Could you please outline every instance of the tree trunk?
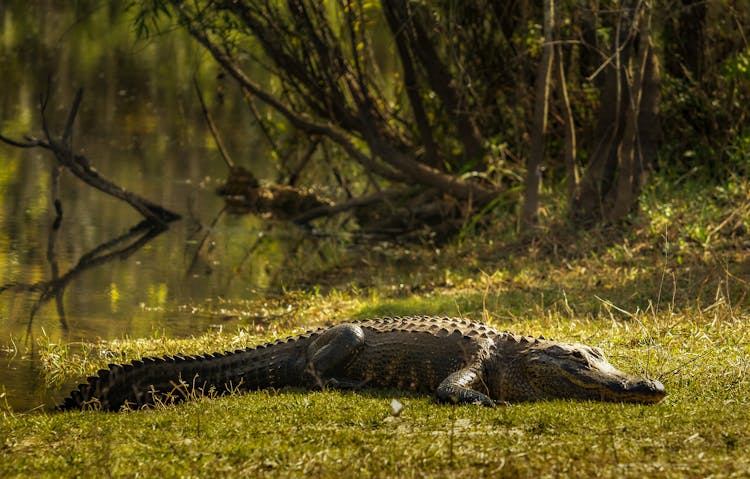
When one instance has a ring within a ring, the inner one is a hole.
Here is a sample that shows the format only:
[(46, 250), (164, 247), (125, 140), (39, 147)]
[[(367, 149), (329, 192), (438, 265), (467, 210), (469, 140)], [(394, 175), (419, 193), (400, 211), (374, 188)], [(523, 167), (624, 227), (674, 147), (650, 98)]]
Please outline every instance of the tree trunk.
[[(565, 65), (563, 59), (562, 45), (559, 43), (555, 46), (557, 84), (559, 91), (561, 106), (563, 111), (564, 133), (564, 160), (566, 169), (568, 190), (567, 193), (567, 199), (569, 206), (573, 202), (577, 194), (579, 185), (579, 176), (577, 164), (576, 137), (575, 123), (573, 113), (568, 94), (567, 83), (565, 73)], [(559, 31), (556, 31), (556, 39), (560, 38)]]
[(647, 172), (656, 154), (659, 137), (659, 67), (653, 49), (651, 26), (652, 4), (648, 2), (633, 2), (619, 20), (610, 64), (605, 67), (606, 76), (601, 94), (597, 128), (592, 143), (593, 151), (577, 196), (571, 208), (571, 216), (581, 224), (605, 220), (615, 222), (622, 220), (633, 211)]
[(669, 39), (665, 44), (669, 49), (665, 56), (666, 62), (666, 68), (673, 77), (685, 79), (689, 77), (699, 85), (703, 77), (705, 52), (705, 33), (707, 10), (707, 3), (703, 0), (680, 0), (677, 5), (679, 14), (667, 20), (665, 30), (665, 36)]
[(544, 158), (551, 77), (554, 57), (553, 31), (554, 27), (554, 0), (544, 0), (544, 43), (542, 57), (538, 66), (535, 88), (535, 102), (530, 139), (531, 143), (529, 157), (527, 164), (526, 183), (524, 201), (521, 214), (522, 229), (528, 229), (536, 225), (541, 184), (542, 164)]
[(382, 7), (390, 30), (394, 38), (401, 63), (404, 81), (404, 88), (413, 112), (415, 122), (425, 149), (425, 157), (434, 161), (431, 166), (439, 169), (441, 165), (433, 163), (438, 159), (437, 148), (421, 96), (414, 65), (412, 51), (409, 47), (409, 18), (404, 1), (387, 0), (382, 2)]

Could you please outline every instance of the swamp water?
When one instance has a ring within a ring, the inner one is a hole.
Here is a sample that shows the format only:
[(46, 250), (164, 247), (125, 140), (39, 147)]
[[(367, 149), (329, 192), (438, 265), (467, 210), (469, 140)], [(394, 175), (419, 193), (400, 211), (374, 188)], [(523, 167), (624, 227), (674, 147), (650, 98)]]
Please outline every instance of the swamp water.
[(73, 144), (105, 178), (184, 216), (166, 231), (145, 240), (141, 233), (123, 237), (142, 218), (128, 205), (103, 194), (63, 170), (58, 187), (63, 216), (57, 231), (52, 228), (55, 217), (52, 194), (54, 156), (42, 149), (18, 149), (0, 143), (0, 402), (20, 411), (51, 404), (67, 391), (47, 392), (35, 348), (39, 341), (58, 343), (156, 335), (185, 336), (235, 324), (243, 318), (191, 314), (189, 305), (225, 298), (232, 300), (265, 297), (286, 288), (312, 288), (308, 272), (334, 263), (348, 245), (336, 238), (315, 236), (289, 225), (268, 223), (256, 217), (220, 214), (225, 205), (214, 190), (228, 174), (204, 121), (193, 87), (193, 75), (199, 77), (215, 120), (234, 159), (262, 178), (275, 172), (268, 145), (243, 102), (219, 101), (221, 93), (236, 87), (221, 76), (203, 50), (179, 31), (148, 41), (137, 40), (128, 14), (113, 6), (118, 2), (53, 2), (3, 1), (0, 5), (0, 133), (21, 141), (26, 134), (42, 137), (39, 97), (49, 90), (47, 117), (53, 135), (60, 135), (77, 88), (83, 87), (84, 95), (75, 126)]

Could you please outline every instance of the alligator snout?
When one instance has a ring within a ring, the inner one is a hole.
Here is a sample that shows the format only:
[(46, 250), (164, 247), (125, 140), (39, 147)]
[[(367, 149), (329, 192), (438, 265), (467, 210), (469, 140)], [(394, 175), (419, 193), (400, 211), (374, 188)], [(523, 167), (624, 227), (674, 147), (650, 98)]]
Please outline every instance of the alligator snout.
[(602, 393), (601, 399), (606, 401), (639, 403), (648, 404), (654, 404), (660, 402), (666, 395), (666, 390), (663, 384), (659, 380), (643, 379), (639, 378), (628, 381), (611, 384)]
[(666, 395), (666, 390), (663, 384), (659, 380), (643, 379), (631, 385), (630, 392), (643, 399), (638, 402), (651, 403), (656, 403), (662, 400)]

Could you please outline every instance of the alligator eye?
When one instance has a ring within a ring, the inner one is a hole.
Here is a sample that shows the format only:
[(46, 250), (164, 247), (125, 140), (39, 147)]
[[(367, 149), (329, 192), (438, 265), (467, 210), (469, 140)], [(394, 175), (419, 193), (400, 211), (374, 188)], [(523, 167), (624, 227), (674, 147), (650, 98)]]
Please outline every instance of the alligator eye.
[(584, 355), (581, 351), (577, 350), (575, 350), (570, 354), (575, 358), (581, 360), (585, 360), (585, 356)]

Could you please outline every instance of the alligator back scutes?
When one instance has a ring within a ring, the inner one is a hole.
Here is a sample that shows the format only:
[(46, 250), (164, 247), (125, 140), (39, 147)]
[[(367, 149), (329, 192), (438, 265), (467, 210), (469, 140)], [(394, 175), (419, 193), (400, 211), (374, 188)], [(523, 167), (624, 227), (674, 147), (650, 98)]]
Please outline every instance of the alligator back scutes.
[[(328, 329), (318, 328), (297, 336), (282, 338), (272, 342), (237, 350), (199, 355), (169, 355), (162, 357), (148, 357), (125, 364), (112, 364), (90, 377), (66, 398), (59, 409), (78, 409), (87, 407), (116, 410), (127, 403), (137, 407), (155, 402), (153, 391), (168, 392), (181, 382), (199, 381), (200, 386), (222, 392), (229, 387), (237, 387), (237, 383), (243, 381), (242, 389), (251, 388), (274, 387), (292, 380), (288, 362), (290, 355), (300, 354), (310, 341), (324, 333)], [(439, 337), (457, 336), (472, 341), (485, 338), (490, 340), (507, 339), (517, 342), (530, 340), (501, 332), (484, 324), (471, 322), (461, 318), (434, 316), (407, 316), (403, 317), (386, 317), (356, 321), (357, 325), (376, 334), (397, 332), (430, 334)]]
[(353, 322), (363, 327), (380, 332), (413, 332), (426, 333), (441, 337), (446, 337), (454, 335), (459, 335), (470, 341), (484, 339), (499, 341), (510, 340), (516, 342), (520, 342), (520, 337), (507, 332), (501, 332), (494, 328), (485, 324), (474, 322), (461, 318), (438, 316), (406, 316), (402, 317), (386, 317)]

